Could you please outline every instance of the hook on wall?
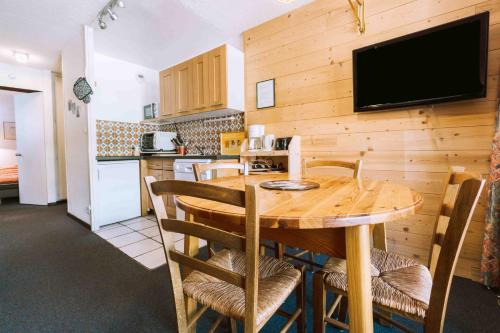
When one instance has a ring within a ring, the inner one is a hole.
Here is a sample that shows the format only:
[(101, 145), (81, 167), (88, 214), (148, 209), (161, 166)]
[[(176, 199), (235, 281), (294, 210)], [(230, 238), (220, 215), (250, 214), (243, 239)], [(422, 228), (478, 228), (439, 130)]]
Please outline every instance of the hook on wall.
[(365, 33), (366, 29), (365, 20), (365, 7), (364, 0), (348, 0), (350, 6), (356, 21), (358, 27), (358, 31), (362, 34)]

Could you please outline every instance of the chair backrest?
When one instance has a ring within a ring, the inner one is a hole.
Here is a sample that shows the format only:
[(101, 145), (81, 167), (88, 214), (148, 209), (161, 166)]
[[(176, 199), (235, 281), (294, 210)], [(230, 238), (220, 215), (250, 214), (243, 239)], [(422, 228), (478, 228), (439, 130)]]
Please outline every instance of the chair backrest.
[[(245, 289), (245, 330), (256, 331), (259, 246), (259, 220), (258, 209), (259, 205), (256, 185), (246, 185), (245, 191), (219, 187), (203, 183), (173, 180), (156, 181), (155, 177), (147, 176), (145, 180), (150, 197), (153, 204), (158, 221), (161, 226), (163, 243), (171, 278), (179, 332), (186, 332), (193, 324), (196, 319), (191, 320), (187, 317), (180, 269), (180, 265), (196, 270)], [(182, 195), (210, 200), (245, 208), (246, 212), (246, 238), (218, 229), (192, 222), (168, 219), (166, 214), (162, 194)], [(179, 233), (216, 242), (227, 248), (245, 251), (246, 255), (246, 275), (244, 276), (174, 250), (174, 233)]]
[[(229, 169), (238, 170), (245, 175), (249, 174), (248, 163), (197, 163), (193, 164), (193, 168), (196, 182), (202, 180), (202, 176), (205, 171), (210, 171), (214, 170), (215, 172), (220, 169)], [(216, 173), (213, 178), (217, 178)]]
[(439, 214), (434, 225), (434, 228), (431, 245), (429, 256), (428, 266), (432, 276), (434, 276), (434, 274), (441, 249), (443, 239), (449, 224), (449, 220), (453, 209), (461, 186), (465, 180), (473, 178), (480, 178), (480, 175), (465, 172), (465, 168), (458, 166), (451, 167), (446, 176), (445, 181), (446, 186), (441, 196), (441, 205)]
[[(478, 179), (464, 173), (458, 174), (453, 172), (450, 177), (450, 183), (454, 185), (460, 185), (449, 216), (443, 215), (446, 218), (440, 218), (438, 224), (437, 232), (432, 243), (441, 245), (434, 273), (429, 307), (427, 311), (424, 326), (426, 332), (442, 332), (443, 328), (449, 293), (454, 272), (467, 230), (485, 183), (485, 180)], [(443, 209), (442, 214), (448, 212), (447, 208)], [(445, 234), (440, 234), (442, 230)]]
[(334, 167), (352, 169), (353, 171), (353, 178), (361, 179), (361, 172), (363, 161), (361, 160), (357, 160), (354, 162), (348, 162), (335, 160), (307, 159), (303, 160), (302, 168), (304, 176), (307, 176), (309, 169), (313, 168), (328, 167)]

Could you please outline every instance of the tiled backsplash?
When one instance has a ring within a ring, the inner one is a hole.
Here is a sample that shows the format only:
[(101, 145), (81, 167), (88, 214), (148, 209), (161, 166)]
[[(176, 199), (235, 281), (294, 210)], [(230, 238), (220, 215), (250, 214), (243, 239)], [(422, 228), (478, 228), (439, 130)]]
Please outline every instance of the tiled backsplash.
[(139, 145), (141, 134), (146, 132), (158, 130), (160, 126), (156, 125), (147, 125), (136, 123), (120, 122), (97, 120), (96, 125), (96, 133), (97, 155), (100, 156), (128, 156), (133, 155), (133, 147)]
[(161, 131), (177, 131), (183, 140), (187, 143), (188, 153), (196, 153), (195, 145), (202, 148), (205, 154), (210, 155), (215, 155), (220, 154), (220, 133), (231, 132), (239, 132), (244, 131), (244, 114), (238, 114), (236, 115), (220, 118), (216, 118), (201, 120), (197, 120), (161, 126)]
[(220, 133), (229, 132), (239, 132), (244, 130), (244, 114), (239, 114), (220, 118), (190, 121), (174, 124), (158, 125), (98, 120), (96, 124), (97, 142), (97, 156), (128, 156), (133, 154), (133, 147), (139, 145), (142, 133), (153, 131), (176, 131), (187, 144), (188, 152), (197, 152), (194, 146), (198, 146), (202, 148), (205, 154), (210, 155), (220, 154)]

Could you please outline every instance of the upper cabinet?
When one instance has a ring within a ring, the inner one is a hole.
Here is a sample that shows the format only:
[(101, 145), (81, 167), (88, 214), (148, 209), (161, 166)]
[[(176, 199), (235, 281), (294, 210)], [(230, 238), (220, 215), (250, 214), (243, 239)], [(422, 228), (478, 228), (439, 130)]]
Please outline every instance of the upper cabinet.
[(209, 106), (209, 58), (208, 54), (204, 54), (196, 57), (192, 60), (193, 74), (193, 106), (194, 110), (203, 110)]
[(183, 113), (188, 112), (192, 110), (193, 103), (192, 84), (192, 63), (188, 61), (178, 65), (174, 67), (175, 79), (175, 104), (177, 113)]
[(208, 61), (209, 71), (208, 75), (209, 97), (209, 103), (210, 107), (217, 107), (222, 106), (226, 104), (226, 100), (227, 86), (226, 80), (227, 76), (226, 63), (226, 47), (222, 46), (209, 52), (208, 55)]
[(160, 72), (160, 80), (161, 100), (160, 98), (161, 117), (174, 116), (176, 107), (175, 104), (175, 83), (174, 72), (173, 68)]
[(243, 111), (244, 99), (244, 58), (242, 52), (228, 45), (222, 46), (165, 70), (160, 73), (161, 113), (161, 118), (171, 118), (211, 111), (225, 109)]

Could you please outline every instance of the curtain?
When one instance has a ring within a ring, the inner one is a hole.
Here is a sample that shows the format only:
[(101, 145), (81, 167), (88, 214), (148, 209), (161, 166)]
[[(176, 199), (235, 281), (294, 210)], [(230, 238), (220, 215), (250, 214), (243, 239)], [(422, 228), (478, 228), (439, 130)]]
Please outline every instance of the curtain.
[(493, 288), (500, 288), (500, 274), (499, 270), (500, 254), (500, 175), (500, 103), (497, 114), (496, 131), (493, 143), (490, 168), (489, 185), (488, 206), (486, 216), (481, 267), (483, 282), (486, 286)]

